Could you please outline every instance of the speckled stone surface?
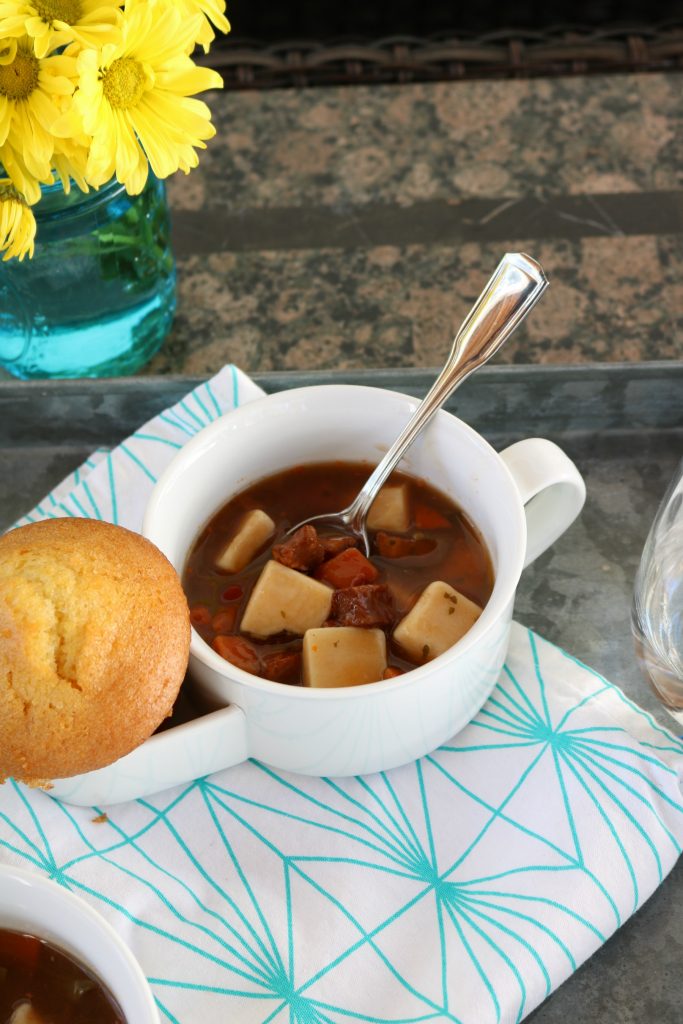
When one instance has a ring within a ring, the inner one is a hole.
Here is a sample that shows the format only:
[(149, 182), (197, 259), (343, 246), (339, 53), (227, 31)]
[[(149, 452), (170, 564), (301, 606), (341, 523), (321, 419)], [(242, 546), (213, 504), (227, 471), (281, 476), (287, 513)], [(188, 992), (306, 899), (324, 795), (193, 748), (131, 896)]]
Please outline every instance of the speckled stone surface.
[(583, 361), (677, 359), (683, 354), (683, 134), (680, 129), (683, 76), (673, 73), (228, 93), (209, 96), (218, 132), (195, 172), (169, 181), (178, 265), (178, 312), (170, 337), (144, 373), (210, 374), (230, 358), (250, 372), (306, 368), (423, 367), (441, 363), (454, 332), (504, 251), (523, 248), (542, 261), (552, 285), (531, 317), (497, 357), (500, 362), (574, 363)]

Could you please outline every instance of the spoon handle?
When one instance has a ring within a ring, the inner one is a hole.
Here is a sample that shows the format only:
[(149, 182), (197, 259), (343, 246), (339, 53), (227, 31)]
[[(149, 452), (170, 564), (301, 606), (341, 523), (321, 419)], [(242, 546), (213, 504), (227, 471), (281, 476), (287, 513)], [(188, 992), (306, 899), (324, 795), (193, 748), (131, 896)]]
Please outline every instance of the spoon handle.
[(535, 304), (549, 283), (540, 265), (530, 257), (522, 253), (511, 253), (504, 256), (456, 335), (450, 354), (442, 371), (402, 432), (372, 473), (347, 511), (348, 520), (352, 526), (359, 526), (364, 520), (366, 513), (380, 488), (424, 426), (463, 380), (495, 354)]

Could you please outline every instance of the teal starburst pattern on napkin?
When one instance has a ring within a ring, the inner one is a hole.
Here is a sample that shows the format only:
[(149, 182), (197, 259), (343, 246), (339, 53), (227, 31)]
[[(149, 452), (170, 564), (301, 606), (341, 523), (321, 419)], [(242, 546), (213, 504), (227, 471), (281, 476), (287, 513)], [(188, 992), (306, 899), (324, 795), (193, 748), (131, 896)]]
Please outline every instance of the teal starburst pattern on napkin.
[(373, 776), (339, 780), (296, 777), (253, 762), (154, 797), (110, 809), (104, 821), (93, 820), (102, 809), (73, 808), (11, 783), (0, 790), (0, 850), (4, 857), (45, 872), (92, 901), (127, 938), (148, 973), (163, 1020), (177, 1024), (235, 1019), (242, 1024), (405, 1024), (428, 1021), (486, 1024), (521, 1020), (641, 905), (673, 866), (683, 844), (682, 743), (628, 701), (618, 689), (557, 648), (515, 624), (506, 668), (489, 700), (472, 723), (451, 742), (414, 764)]

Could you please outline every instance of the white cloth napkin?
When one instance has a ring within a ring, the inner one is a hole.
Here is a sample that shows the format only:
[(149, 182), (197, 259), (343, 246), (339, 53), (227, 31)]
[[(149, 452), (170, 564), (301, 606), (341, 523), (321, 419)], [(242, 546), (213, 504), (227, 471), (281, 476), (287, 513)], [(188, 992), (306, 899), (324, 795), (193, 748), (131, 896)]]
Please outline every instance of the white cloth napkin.
[[(405, 767), (372, 776), (340, 780), (296, 777), (251, 762), (149, 798), (110, 808), (73, 808), (11, 781), (0, 787), (0, 860), (48, 874), (92, 903), (127, 940), (150, 980), (163, 1023), (392, 1024), (427, 1021), (491, 1024), (519, 1021), (549, 994), (644, 902), (673, 867), (683, 843), (683, 744), (627, 699), (619, 689), (564, 652), (516, 623), (504, 671), (489, 701), (471, 724), (435, 753)], [(183, 442), (217, 415), (261, 393), (255, 385), (231, 366), (109, 452), (100, 451), (21, 521), (67, 515), (97, 516), (139, 530), (145, 503), (154, 480)]]

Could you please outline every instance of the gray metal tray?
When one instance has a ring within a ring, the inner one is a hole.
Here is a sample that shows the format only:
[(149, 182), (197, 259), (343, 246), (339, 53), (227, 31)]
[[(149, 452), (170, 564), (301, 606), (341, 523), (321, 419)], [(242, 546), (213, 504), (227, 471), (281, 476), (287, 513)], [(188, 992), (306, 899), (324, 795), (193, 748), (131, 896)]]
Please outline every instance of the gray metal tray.
[[(631, 590), (640, 553), (658, 502), (683, 453), (683, 364), (653, 363), (567, 367), (486, 367), (465, 384), (446, 406), (473, 426), (497, 448), (527, 436), (546, 436), (559, 443), (576, 463), (586, 480), (588, 495), (585, 510), (571, 529), (523, 574), (514, 616), (604, 674), (667, 726), (673, 724), (640, 677), (634, 661), (629, 622)], [(0, 530), (6, 528), (99, 446), (112, 446), (201, 381), (186, 377), (145, 378), (100, 381), (0, 382)], [(647, 1020), (657, 1024), (681, 1021), (683, 996), (680, 974), (681, 936), (683, 932), (683, 860), (645, 907), (528, 1019), (537, 1024), (555, 1024), (572, 1017), (603, 1024)], [(422, 396), (436, 373), (419, 370), (256, 374), (253, 378), (268, 392), (317, 383), (364, 383)]]

